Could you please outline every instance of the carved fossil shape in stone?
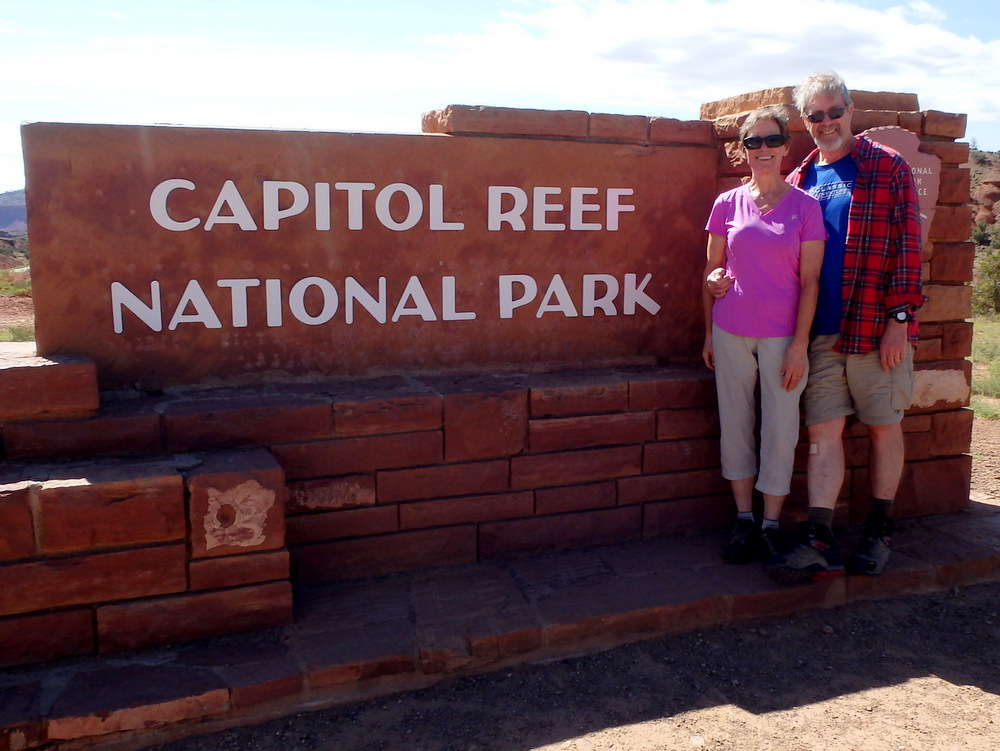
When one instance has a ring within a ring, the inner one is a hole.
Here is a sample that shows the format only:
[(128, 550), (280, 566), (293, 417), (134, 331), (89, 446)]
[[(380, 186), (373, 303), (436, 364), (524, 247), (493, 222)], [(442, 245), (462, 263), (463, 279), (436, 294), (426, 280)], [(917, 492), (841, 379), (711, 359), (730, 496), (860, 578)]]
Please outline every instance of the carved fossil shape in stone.
[(262, 544), (265, 540), (265, 529), (268, 513), (274, 504), (276, 496), (275, 492), (252, 480), (248, 480), (226, 491), (208, 489), (208, 507), (205, 517), (206, 550), (210, 550), (216, 547), (225, 546), (252, 547)]

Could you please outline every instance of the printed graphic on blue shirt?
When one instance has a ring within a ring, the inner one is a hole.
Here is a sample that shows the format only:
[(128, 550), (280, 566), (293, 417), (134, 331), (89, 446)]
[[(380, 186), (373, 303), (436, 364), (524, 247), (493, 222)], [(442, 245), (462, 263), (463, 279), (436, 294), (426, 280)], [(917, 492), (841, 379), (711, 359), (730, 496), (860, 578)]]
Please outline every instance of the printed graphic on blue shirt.
[(830, 165), (810, 165), (804, 177), (801, 187), (821, 202), (824, 218), (824, 223), (828, 234), (819, 283), (819, 293), (812, 331), (813, 335), (839, 334), (844, 304), (842, 291), (845, 242), (852, 191), (857, 177), (857, 166), (850, 154)]

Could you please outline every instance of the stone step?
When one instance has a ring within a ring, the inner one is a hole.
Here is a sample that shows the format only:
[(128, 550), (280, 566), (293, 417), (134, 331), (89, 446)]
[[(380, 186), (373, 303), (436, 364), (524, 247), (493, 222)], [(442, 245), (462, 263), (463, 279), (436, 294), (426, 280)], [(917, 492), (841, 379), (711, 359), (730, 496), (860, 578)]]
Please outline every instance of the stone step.
[(63, 355), (44, 357), (36, 355), (35, 342), (1, 342), (0, 347), (0, 424), (34, 420), (54, 420), (87, 418), (96, 414), (99, 404), (96, 366), (92, 358), (76, 355)]
[[(423, 687), (448, 677), (544, 660), (721, 623), (783, 616), (803, 609), (835, 607), (855, 600), (887, 598), (1000, 579), (1000, 501), (978, 497), (964, 512), (901, 521), (888, 566), (880, 577), (845, 577), (794, 587), (774, 585), (758, 565), (734, 566), (720, 562), (722, 535), (661, 539), (494, 562), (447, 567), (297, 589), (293, 626), (172, 646), (0, 671), (0, 749), (31, 749), (51, 742), (55, 747), (115, 741), (134, 747), (365, 698)], [(838, 544), (848, 548), (856, 532), (838, 534)]]

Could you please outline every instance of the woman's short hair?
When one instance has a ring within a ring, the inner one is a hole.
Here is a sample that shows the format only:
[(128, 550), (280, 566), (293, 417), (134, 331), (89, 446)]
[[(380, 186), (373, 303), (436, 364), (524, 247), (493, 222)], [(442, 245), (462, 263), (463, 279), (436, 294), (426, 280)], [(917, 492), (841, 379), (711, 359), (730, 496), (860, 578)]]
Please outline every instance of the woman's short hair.
[(852, 103), (850, 93), (842, 78), (836, 73), (832, 71), (815, 73), (805, 78), (793, 91), (793, 102), (801, 114), (805, 115), (805, 108), (814, 97), (820, 94), (825, 94), (831, 97), (841, 96), (845, 105), (849, 107)]
[(770, 120), (776, 123), (782, 136), (789, 138), (788, 118), (786, 110), (782, 105), (767, 105), (756, 109), (749, 113), (740, 127), (739, 136), (740, 140), (746, 137), (751, 128), (759, 122)]

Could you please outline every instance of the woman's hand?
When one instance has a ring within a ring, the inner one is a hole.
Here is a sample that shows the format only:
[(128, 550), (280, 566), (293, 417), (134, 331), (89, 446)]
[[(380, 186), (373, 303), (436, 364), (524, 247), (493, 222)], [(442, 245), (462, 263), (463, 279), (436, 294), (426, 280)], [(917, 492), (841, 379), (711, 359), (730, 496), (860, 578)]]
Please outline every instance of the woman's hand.
[(786, 391), (792, 391), (799, 387), (807, 371), (808, 359), (807, 346), (793, 343), (786, 349), (781, 373), (783, 382), (783, 386)]
[(712, 334), (710, 332), (706, 334), (702, 354), (703, 359), (705, 363), (710, 370), (715, 370), (714, 357), (714, 351)]
[(720, 267), (713, 270), (708, 276), (706, 280), (707, 287), (712, 297), (718, 299), (724, 297), (735, 281), (734, 277), (730, 276), (726, 273), (725, 269)]

